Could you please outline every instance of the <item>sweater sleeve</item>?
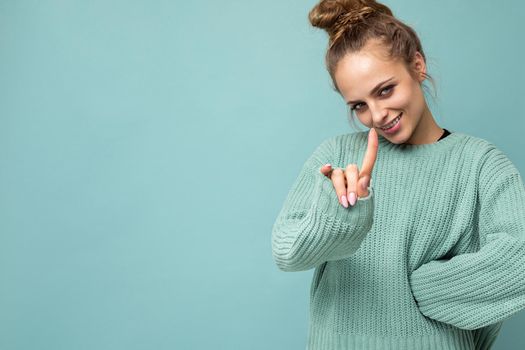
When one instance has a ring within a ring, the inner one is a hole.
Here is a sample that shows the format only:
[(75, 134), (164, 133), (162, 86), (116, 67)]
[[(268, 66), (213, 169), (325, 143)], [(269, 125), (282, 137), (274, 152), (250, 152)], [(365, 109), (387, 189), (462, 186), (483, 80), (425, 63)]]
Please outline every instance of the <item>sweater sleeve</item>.
[(427, 317), (465, 329), (472, 330), (501, 322), (525, 308), (525, 189), (520, 173), (501, 151), (494, 149), (492, 155), (480, 170), (478, 194), (479, 212), (477, 230), (479, 237), (479, 251), (457, 255), (447, 260), (434, 260), (424, 264), (411, 273), (410, 281), (413, 294), (420, 310)]
[(371, 180), (368, 188), (369, 194), (365, 197), (359, 198), (354, 206), (344, 208), (339, 202), (331, 180), (319, 171), (323, 164), (330, 163), (335, 167), (334, 156), (334, 137), (322, 142), (306, 161), (291, 188), (272, 228), (272, 253), (277, 266), (284, 271), (301, 271), (310, 269), (317, 266), (326, 261), (342, 259), (350, 256), (357, 250), (371, 228), (373, 221), (374, 198)]

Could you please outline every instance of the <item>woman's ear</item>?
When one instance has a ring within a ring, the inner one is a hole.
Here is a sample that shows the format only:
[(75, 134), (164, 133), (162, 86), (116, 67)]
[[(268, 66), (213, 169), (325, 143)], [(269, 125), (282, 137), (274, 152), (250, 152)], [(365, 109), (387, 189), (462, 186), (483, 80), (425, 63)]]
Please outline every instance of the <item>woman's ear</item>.
[(417, 51), (414, 58), (413, 63), (413, 68), (417, 73), (418, 79), (420, 83), (424, 81), (426, 78), (426, 64), (424, 59), (420, 52)]

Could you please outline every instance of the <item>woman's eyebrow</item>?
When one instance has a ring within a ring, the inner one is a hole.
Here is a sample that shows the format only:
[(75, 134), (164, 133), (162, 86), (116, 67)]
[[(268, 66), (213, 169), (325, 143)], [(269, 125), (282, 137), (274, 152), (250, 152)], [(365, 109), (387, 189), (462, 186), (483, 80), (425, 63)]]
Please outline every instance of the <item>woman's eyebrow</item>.
[[(375, 93), (384, 83), (388, 82), (393, 79), (395, 78), (393, 76), (379, 83), (371, 90), (370, 95), (376, 94)], [(348, 105), (352, 103), (356, 103), (361, 101), (348, 101), (346, 104)]]

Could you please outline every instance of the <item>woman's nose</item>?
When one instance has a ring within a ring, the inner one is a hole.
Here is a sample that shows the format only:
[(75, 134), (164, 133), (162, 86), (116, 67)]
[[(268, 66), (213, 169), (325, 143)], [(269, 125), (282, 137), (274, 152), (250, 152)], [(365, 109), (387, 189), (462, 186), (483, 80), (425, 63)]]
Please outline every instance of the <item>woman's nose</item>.
[(370, 110), (372, 114), (372, 116), (373, 122), (375, 126), (380, 126), (384, 125), (389, 121), (388, 119), (389, 117), (388, 110), (381, 108), (372, 108), (371, 106)]

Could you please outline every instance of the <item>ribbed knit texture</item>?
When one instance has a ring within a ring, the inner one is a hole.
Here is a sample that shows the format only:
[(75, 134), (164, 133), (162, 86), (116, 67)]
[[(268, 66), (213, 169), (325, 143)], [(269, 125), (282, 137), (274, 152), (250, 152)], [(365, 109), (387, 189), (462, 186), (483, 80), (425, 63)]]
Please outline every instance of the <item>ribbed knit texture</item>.
[(504, 320), (525, 308), (525, 188), (519, 171), (501, 150), (486, 140), (453, 131), (450, 135), (432, 144), (414, 145), (396, 145), (379, 135), (379, 149), (367, 198), (358, 198), (355, 206), (346, 208), (339, 204), (332, 181), (318, 171), (326, 163), (342, 168), (351, 163), (361, 166), (367, 145), (368, 131), (334, 136), (323, 141), (306, 161), (286, 198), (272, 229), (271, 241), (273, 258), (282, 271), (302, 271), (315, 268), (310, 291), (310, 311), (307, 349), (331, 350), (336, 349), (444, 350), (491, 349)]

